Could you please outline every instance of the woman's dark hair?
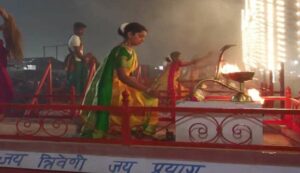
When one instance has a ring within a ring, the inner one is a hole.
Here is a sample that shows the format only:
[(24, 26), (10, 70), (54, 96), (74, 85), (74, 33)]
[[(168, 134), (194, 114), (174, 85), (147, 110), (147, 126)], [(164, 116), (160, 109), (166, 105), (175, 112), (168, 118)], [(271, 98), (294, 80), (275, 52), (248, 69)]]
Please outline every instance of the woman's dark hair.
[(133, 35), (140, 32), (144, 31), (148, 32), (147, 31), (146, 27), (136, 22), (133, 22), (128, 24), (124, 27), (126, 28), (121, 29), (121, 27), (119, 27), (118, 32), (118, 34), (122, 36), (125, 40), (126, 38), (127, 40), (128, 34), (130, 31)]
[(179, 58), (179, 57), (181, 54), (181, 52), (177, 51), (175, 51), (171, 53), (170, 56), (172, 59), (175, 58)]

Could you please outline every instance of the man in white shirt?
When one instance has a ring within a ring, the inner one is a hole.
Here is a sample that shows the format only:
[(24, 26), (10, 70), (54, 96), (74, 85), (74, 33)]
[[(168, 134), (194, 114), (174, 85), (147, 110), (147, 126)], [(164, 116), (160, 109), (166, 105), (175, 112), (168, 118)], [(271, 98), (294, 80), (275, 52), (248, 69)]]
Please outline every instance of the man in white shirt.
[(68, 42), (69, 55), (70, 55), (67, 61), (67, 86), (69, 87), (74, 86), (77, 94), (84, 94), (81, 92), (83, 92), (85, 85), (87, 77), (87, 72), (88, 70), (86, 65), (84, 62), (83, 46), (82, 37), (85, 31), (86, 27), (86, 25), (80, 22), (75, 22), (73, 26), (73, 33), (74, 33), (70, 38)]

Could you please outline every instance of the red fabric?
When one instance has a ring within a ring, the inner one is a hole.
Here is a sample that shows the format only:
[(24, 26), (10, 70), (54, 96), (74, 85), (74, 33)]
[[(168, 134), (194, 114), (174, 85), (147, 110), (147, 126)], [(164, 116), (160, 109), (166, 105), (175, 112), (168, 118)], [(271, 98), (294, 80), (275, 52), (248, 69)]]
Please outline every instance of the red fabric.
[(6, 68), (7, 64), (7, 60), (8, 52), (3, 46), (3, 45), (0, 44), (0, 103), (6, 103), (12, 100), (13, 96), (13, 86), (12, 81), (10, 77)]
[(178, 71), (181, 65), (180, 61), (176, 61), (178, 62), (172, 62), (170, 65), (168, 80), (168, 94), (171, 100), (171, 103), (172, 105), (176, 103), (176, 98), (175, 87), (174, 80), (176, 72)]

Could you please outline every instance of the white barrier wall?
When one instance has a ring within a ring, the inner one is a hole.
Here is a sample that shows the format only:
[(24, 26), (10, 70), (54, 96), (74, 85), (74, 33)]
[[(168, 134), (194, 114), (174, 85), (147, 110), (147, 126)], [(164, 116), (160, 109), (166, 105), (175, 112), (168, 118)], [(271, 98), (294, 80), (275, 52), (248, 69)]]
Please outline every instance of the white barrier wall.
[[(177, 112), (176, 115), (176, 141), (191, 142), (198, 142), (221, 143), (225, 143), (232, 144), (230, 143), (241, 144), (263, 144), (263, 123), (262, 125), (263, 116), (260, 114), (244, 114), (222, 113), (205, 113), (193, 114), (181, 112)], [(179, 102), (176, 106), (179, 107), (206, 108), (214, 108), (218, 109), (223, 108), (260, 108), (262, 104), (251, 102), (241, 102), (219, 101), (210, 101), (198, 102), (188, 101)]]
[(219, 172), (226, 173), (231, 173), (235, 172), (242, 173), (284, 173), (291, 172), (296, 173), (300, 172), (300, 167), (272, 166), (257, 165), (235, 164), (216, 163), (206, 162), (198, 162), (174, 160), (153, 159), (143, 158), (119, 157), (74, 154), (50, 153), (4, 151), (0, 151), (0, 167), (23, 168), (31, 169), (63, 171), (80, 172), (109, 173), (215, 173)]

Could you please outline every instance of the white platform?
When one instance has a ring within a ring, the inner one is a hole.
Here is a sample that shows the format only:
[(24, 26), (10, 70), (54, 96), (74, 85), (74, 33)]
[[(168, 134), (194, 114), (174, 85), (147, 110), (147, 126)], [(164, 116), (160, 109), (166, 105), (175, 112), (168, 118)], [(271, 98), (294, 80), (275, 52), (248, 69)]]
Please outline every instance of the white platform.
[[(215, 113), (193, 114), (193, 116), (186, 116), (190, 113), (176, 113), (176, 141), (191, 142), (189, 141), (196, 142), (221, 143), (236, 144), (263, 144), (263, 125), (262, 123), (263, 115), (257, 114), (239, 114), (239, 115), (231, 113)], [(251, 102), (243, 103), (223, 101), (213, 101), (199, 102), (186, 101), (176, 104), (177, 107), (209, 108), (259, 108), (262, 106), (258, 103)]]

